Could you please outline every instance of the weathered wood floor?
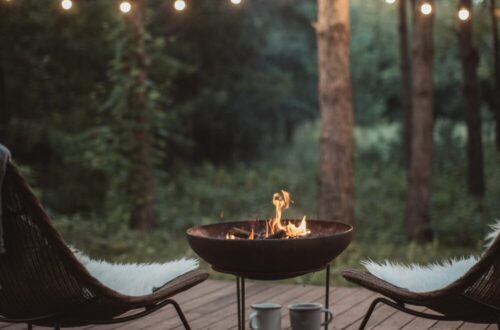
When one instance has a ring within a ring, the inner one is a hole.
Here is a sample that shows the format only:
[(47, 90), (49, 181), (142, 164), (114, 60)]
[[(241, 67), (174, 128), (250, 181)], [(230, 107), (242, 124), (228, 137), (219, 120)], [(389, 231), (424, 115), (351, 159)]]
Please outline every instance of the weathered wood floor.
[[(194, 288), (175, 297), (180, 304), (193, 329), (216, 330), (222, 330), (237, 329), (236, 290), (235, 282), (228, 282), (208, 280)], [(248, 318), (250, 305), (259, 302), (273, 302), (283, 305), (282, 312), (283, 317), (282, 324), (285, 329), (289, 329), (289, 318), (286, 306), (291, 303), (302, 302), (317, 302), (324, 303), (324, 287), (318, 286), (307, 286), (283, 284), (274, 284), (270, 282), (258, 282), (246, 281), (246, 304), (247, 308), (246, 317)], [(331, 308), (335, 315), (334, 320), (330, 329), (357, 329), (370, 303), (377, 295), (365, 289), (336, 287), (331, 289)], [(375, 310), (367, 329), (458, 329), (463, 330), (496, 329), (496, 326), (470, 324), (461, 322), (438, 322), (414, 317), (394, 310), (386, 306), (380, 306)], [(170, 305), (146, 318), (129, 323), (105, 326), (96, 326), (84, 327), (78, 329), (101, 329), (105, 330), (118, 329), (122, 330), (129, 329), (170, 329), (183, 330), (182, 325)], [(25, 325), (10, 325), (0, 323), (0, 329), (5, 330), (26, 329)]]

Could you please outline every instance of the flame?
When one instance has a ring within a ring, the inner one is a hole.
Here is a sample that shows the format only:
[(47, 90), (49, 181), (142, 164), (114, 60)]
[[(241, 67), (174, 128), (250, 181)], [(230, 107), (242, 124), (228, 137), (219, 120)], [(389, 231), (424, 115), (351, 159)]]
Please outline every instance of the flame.
[(269, 220), (266, 224), (266, 238), (275, 233), (284, 230), (286, 238), (293, 238), (297, 237), (304, 236), (310, 233), (310, 230), (307, 229), (307, 225), (306, 216), (304, 216), (299, 226), (296, 226), (291, 222), (285, 225), (282, 224), (281, 219), (283, 210), (288, 209), (290, 205), (293, 201), (291, 200), (290, 195), (287, 191), (281, 190), (281, 193), (277, 193), (273, 194), (272, 202), (275, 207), (275, 211), (276, 213), (274, 218)]
[(289, 208), (291, 202), (289, 193), (281, 189), (281, 193), (274, 193), (272, 201), (275, 207), (275, 218), (270, 220), (270, 233), (273, 234), (278, 231), (284, 229), (281, 223), (282, 211)]
[(306, 216), (304, 216), (299, 226), (298, 227), (296, 226), (292, 223), (291, 222), (287, 224), (284, 228), (287, 237), (297, 237), (304, 236), (308, 234), (310, 234), (310, 230), (308, 229), (307, 228)]
[(251, 240), (258, 239), (262, 239), (262, 236), (269, 239), (273, 234), (274, 236), (270, 238), (285, 238), (283, 239), (294, 238), (305, 236), (311, 233), (307, 226), (306, 216), (304, 216), (297, 227), (293, 221), (288, 221), (288, 223), (283, 223), (281, 219), (283, 211), (289, 208), (293, 202), (288, 192), (282, 189), (281, 191), (273, 194), (272, 202), (275, 207), (275, 217), (265, 222), (265, 233), (255, 232), (255, 222), (250, 223), (251, 228), (249, 232), (242, 228), (232, 228), (226, 235), (226, 239), (230, 239), (233, 240), (242, 238)]
[(254, 240), (254, 234), (255, 236), (254, 229), (254, 223), (251, 224), (251, 229), (250, 234), (248, 238), (250, 240)]

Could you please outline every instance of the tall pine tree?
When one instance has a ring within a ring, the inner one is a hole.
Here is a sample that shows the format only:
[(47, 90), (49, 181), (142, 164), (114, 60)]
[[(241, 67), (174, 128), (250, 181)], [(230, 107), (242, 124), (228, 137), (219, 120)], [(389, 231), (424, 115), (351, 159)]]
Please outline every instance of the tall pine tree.
[(406, 232), (408, 239), (422, 242), (432, 240), (432, 235), (430, 228), (430, 205), (432, 162), (433, 136), (433, 55), (434, 51), (433, 42), (433, 31), (434, 11), (427, 14), (420, 12), (421, 6), (425, 4), (432, 6), (433, 1), (418, 1), (415, 9), (413, 28), (413, 50), (412, 65), (413, 69), (412, 100), (411, 156), (408, 177), (408, 188), (406, 206)]
[(318, 208), (318, 217), (325, 219), (340, 220), (352, 224), (354, 220), (353, 185), (354, 142), (353, 113), (353, 101), (350, 70), (349, 51), (351, 36), (349, 10), (349, 0), (318, 0), (318, 20), (316, 24), (319, 64), (319, 96), (322, 121), (320, 151), (320, 162)]

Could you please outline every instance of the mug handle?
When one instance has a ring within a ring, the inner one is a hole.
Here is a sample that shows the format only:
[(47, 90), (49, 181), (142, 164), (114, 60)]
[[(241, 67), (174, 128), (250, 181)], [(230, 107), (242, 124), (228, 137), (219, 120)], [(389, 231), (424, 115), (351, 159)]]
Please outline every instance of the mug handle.
[(322, 312), (326, 313), (327, 317), (326, 318), (326, 322), (325, 320), (322, 324), (321, 322), (321, 326), (328, 325), (333, 319), (333, 313), (329, 310), (324, 308), (323, 307)]
[(250, 329), (254, 330), (258, 330), (260, 329), (256, 326), (258, 325), (254, 325), (254, 320), (256, 319), (257, 315), (257, 314), (258, 313), (254, 312), (250, 315), (249, 320), (249, 325)]

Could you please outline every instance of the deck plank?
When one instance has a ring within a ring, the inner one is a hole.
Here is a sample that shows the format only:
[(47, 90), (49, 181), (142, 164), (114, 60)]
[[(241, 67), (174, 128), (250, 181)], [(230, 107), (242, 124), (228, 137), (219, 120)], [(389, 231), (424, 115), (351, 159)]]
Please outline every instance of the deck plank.
[(487, 324), (466, 323), (465, 323), (458, 329), (461, 330), (485, 330), (487, 329), (489, 325)]
[[(428, 329), (434, 326), (434, 325), (439, 321), (422, 318), (417, 317), (412, 321), (402, 328), (404, 330), (411, 330)], [(431, 313), (433, 312), (428, 309), (424, 309), (423, 312)]]
[[(208, 280), (192, 289), (179, 294), (174, 297), (183, 310), (193, 330), (233, 330), (237, 329), (236, 286), (235, 282)], [(281, 284), (270, 282), (262, 282), (246, 281), (246, 325), (251, 311), (250, 307), (252, 303), (267, 302), (274, 302), (282, 305), (282, 329), (290, 329), (289, 313), (287, 306), (292, 303), (303, 302), (313, 302), (324, 303), (324, 286)], [(496, 329), (496, 325), (487, 325), (458, 322), (439, 322), (416, 317), (400, 312), (385, 305), (379, 305), (374, 312), (366, 329), (381, 330), (415, 330), (419, 329), (476, 330)], [(360, 288), (335, 288), (330, 291), (330, 307), (335, 316), (330, 329), (341, 330), (354, 330), (358, 328), (371, 302), (379, 294)], [(72, 329), (81, 330), (119, 330), (160, 329), (179, 330), (184, 329), (173, 307), (168, 306), (146, 317), (129, 323), (101, 326), (88, 326)], [(17, 330), (26, 329), (26, 324), (12, 324), (0, 323), (0, 330)], [(414, 309), (430, 312), (423, 307)], [(35, 327), (35, 329), (50, 329), (45, 327)]]
[[(373, 329), (381, 330), (379, 329), (389, 330), (402, 329), (413, 321), (416, 317), (402, 312), (398, 312), (393, 314), (382, 322), (374, 327)], [(421, 311), (425, 310), (425, 307), (415, 307), (414, 310)]]
[[(250, 306), (255, 303), (270, 302), (282, 305), (291, 299), (300, 296), (303, 292), (303, 287), (296, 285), (286, 285), (276, 290), (272, 287), (266, 290), (263, 290), (258, 296), (250, 297), (246, 300), (245, 317), (245, 323), (248, 324), (248, 319), (251, 312)], [(220, 315), (216, 321), (207, 325), (206, 329), (212, 330), (219, 329), (224, 330), (237, 328), (237, 315), (236, 304), (234, 303), (229, 309), (220, 311)], [(234, 302), (237, 300), (234, 296)]]
[[(197, 292), (197, 290), (193, 289), (186, 292), (190, 293), (189, 297), (185, 298), (180, 295), (175, 296), (174, 298), (180, 305), (188, 320), (191, 322), (192, 316), (197, 313), (198, 309), (205, 304), (211, 304), (212, 301), (231, 293), (236, 290), (232, 282), (222, 282), (223, 285), (216, 289), (205, 294)], [(160, 323), (164, 325), (164, 329), (169, 326), (172, 327), (176, 325), (180, 325), (181, 323), (174, 309), (170, 307), (167, 310), (163, 309), (155, 313), (151, 316), (142, 320), (138, 320), (120, 325), (115, 329), (126, 330), (130, 330), (147, 328), (151, 328)], [(205, 281), (210, 283), (211, 281)]]
[[(378, 304), (373, 312), (365, 329), (372, 329), (376, 326), (380, 324), (397, 312), (397, 311), (389, 306)], [(357, 330), (361, 324), (363, 320), (365, 314), (359, 319), (344, 329), (348, 330)], [(367, 306), (365, 313), (368, 311), (368, 307)]]
[(465, 322), (457, 321), (439, 321), (430, 328), (430, 329), (435, 330), (455, 330), (460, 328), (464, 323)]

